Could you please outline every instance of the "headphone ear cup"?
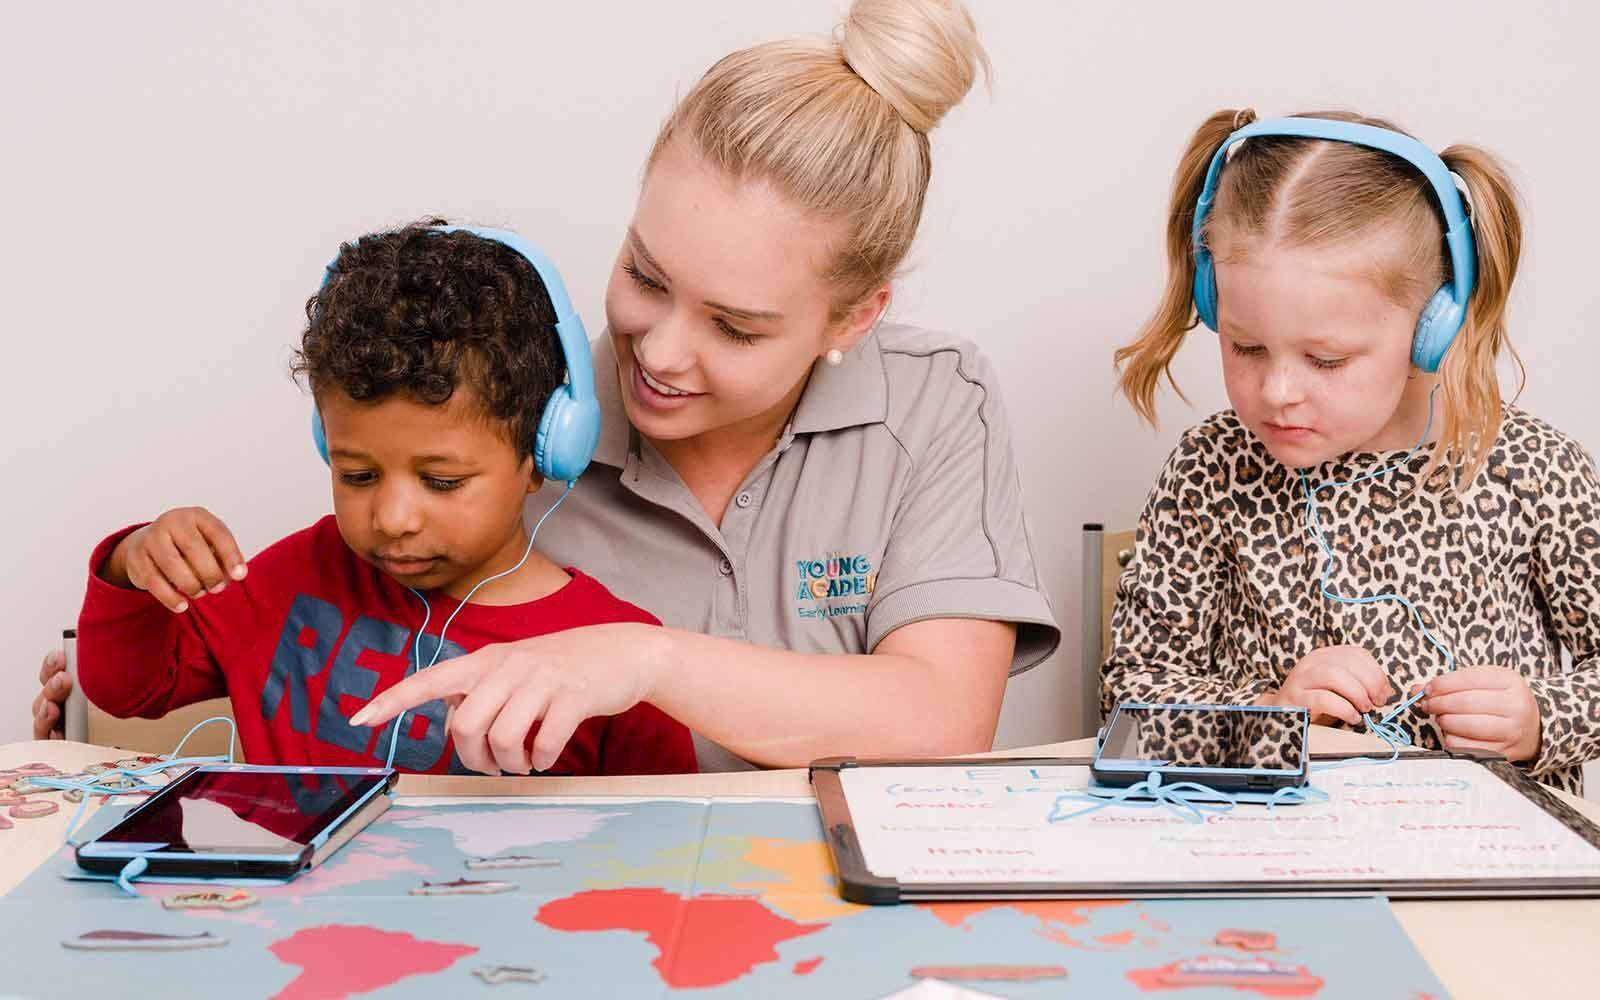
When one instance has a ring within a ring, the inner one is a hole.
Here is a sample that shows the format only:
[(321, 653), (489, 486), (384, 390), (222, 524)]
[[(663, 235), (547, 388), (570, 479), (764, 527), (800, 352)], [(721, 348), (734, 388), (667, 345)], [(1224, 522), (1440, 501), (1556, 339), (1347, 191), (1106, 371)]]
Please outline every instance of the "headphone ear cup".
[(1210, 251), (1202, 247), (1197, 247), (1195, 251), (1195, 268), (1193, 284), (1193, 301), (1199, 320), (1214, 333), (1217, 329), (1217, 294), (1213, 261)]
[(314, 446), (318, 454), (326, 465), (331, 465), (325, 431), (320, 412), (314, 407), (312, 417), (312, 435)]
[(534, 450), (535, 471), (545, 480), (571, 483), (580, 476), (592, 459), (599, 438), (601, 417), (598, 401), (592, 397), (581, 402), (573, 397), (569, 385), (560, 385), (552, 395), (545, 406), (536, 434)]
[(1432, 373), (1437, 372), (1447, 351), (1464, 322), (1465, 309), (1455, 301), (1452, 287), (1447, 284), (1434, 293), (1419, 316), (1412, 346), (1412, 363), (1423, 372)]

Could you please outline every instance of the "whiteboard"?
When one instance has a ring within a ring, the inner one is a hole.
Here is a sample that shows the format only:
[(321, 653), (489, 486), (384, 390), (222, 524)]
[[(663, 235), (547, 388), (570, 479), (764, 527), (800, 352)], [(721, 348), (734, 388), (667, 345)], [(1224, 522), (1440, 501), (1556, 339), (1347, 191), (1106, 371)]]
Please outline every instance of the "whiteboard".
[(1115, 805), (1069, 819), (1063, 818), (1089, 804), (1079, 798), (1091, 780), (1086, 764), (1040, 761), (841, 766), (835, 796), (817, 788), (841, 875), (882, 885), (961, 888), (976, 896), (984, 885), (1007, 892), (1060, 894), (1114, 891), (1132, 894), (1203, 894), (1277, 891), (1378, 891), (1404, 896), (1408, 887), (1419, 895), (1548, 894), (1600, 895), (1600, 830), (1505, 764), (1429, 756), (1384, 763), (1349, 763), (1332, 770), (1313, 770), (1312, 785), (1328, 794), (1328, 801), (1275, 807), (1245, 803), (1193, 823), (1163, 806), (1142, 809)]

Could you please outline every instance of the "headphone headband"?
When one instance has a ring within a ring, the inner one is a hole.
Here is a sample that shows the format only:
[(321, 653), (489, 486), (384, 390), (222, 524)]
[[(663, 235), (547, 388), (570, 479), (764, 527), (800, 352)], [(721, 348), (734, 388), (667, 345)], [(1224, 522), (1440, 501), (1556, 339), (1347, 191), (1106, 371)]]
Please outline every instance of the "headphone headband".
[[(436, 233), (465, 232), (506, 246), (528, 261), (544, 286), (556, 316), (555, 328), (567, 368), (566, 382), (554, 389), (541, 414), (533, 444), (534, 467), (542, 479), (574, 483), (592, 459), (599, 437), (602, 418), (595, 392), (593, 361), (584, 327), (572, 304), (557, 267), (543, 252), (518, 234), (508, 230), (482, 227), (444, 225), (429, 228)], [(325, 463), (329, 458), (325, 432), (319, 412), (313, 411), (313, 444)], [(337, 257), (325, 267), (323, 287), (331, 280)]]
[(1476, 253), (1470, 218), (1450, 171), (1438, 155), (1413, 138), (1391, 130), (1363, 124), (1308, 117), (1286, 117), (1255, 122), (1231, 132), (1212, 156), (1194, 212), (1191, 241), (1194, 265), (1193, 302), (1197, 316), (1209, 329), (1218, 330), (1217, 290), (1215, 263), (1202, 237), (1229, 149), (1251, 137), (1276, 135), (1338, 141), (1369, 147), (1400, 157), (1421, 172), (1431, 186), (1445, 219), (1445, 240), (1451, 261), (1452, 279), (1433, 293), (1418, 317), (1411, 352), (1412, 363), (1421, 371), (1437, 372), (1448, 349), (1464, 323), (1476, 276)]
[(558, 269), (544, 252), (513, 231), (498, 228), (448, 225), (432, 227), (437, 233), (464, 232), (505, 245), (527, 260), (543, 283), (557, 318), (556, 329), (568, 369), (568, 381), (573, 399), (581, 401), (594, 398), (594, 376), (588, 338), (581, 320), (573, 306)]
[(1394, 131), (1369, 125), (1308, 117), (1284, 117), (1257, 121), (1236, 130), (1225, 139), (1212, 158), (1195, 211), (1192, 233), (1194, 249), (1203, 250), (1202, 229), (1208, 217), (1228, 151), (1237, 143), (1253, 137), (1277, 135), (1339, 141), (1369, 147), (1400, 157), (1420, 171), (1433, 189), (1446, 221), (1445, 239), (1452, 265), (1451, 298), (1464, 310), (1476, 279), (1476, 257), (1470, 218), (1452, 176), (1438, 154), (1414, 138)]

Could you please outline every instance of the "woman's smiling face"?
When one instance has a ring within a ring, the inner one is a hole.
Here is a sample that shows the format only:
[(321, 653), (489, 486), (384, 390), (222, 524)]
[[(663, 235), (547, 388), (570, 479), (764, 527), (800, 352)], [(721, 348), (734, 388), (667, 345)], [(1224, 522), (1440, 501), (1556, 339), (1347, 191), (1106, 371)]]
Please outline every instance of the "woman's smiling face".
[(608, 285), (605, 305), (628, 419), (645, 437), (657, 441), (681, 441), (712, 431), (779, 424), (794, 404), (815, 360), (833, 346), (848, 346), (851, 319), (839, 320), (829, 312), (834, 298), (821, 275), (843, 233), (842, 225), (811, 220), (763, 183), (733, 181), (676, 142), (652, 164)]

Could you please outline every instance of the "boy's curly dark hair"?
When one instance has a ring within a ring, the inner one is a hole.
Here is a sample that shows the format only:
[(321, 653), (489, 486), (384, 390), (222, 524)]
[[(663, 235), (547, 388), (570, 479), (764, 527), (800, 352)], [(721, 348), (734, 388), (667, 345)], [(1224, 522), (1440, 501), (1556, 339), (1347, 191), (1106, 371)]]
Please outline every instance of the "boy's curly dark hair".
[(444, 220), (432, 219), (393, 231), (371, 234), (342, 245), (324, 286), (306, 304), (308, 324), (291, 364), (292, 375), (305, 378), (313, 394), (334, 387), (360, 402), (378, 402), (400, 394), (427, 405), (444, 405), (463, 384), (476, 394), (488, 418), (502, 425), (521, 460), (531, 454), (544, 405), (564, 378), (565, 362), (555, 330), (556, 315), (542, 280), (525, 258), (507, 246), (465, 231), (439, 232)]

